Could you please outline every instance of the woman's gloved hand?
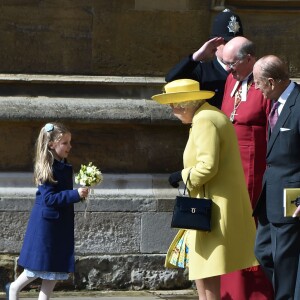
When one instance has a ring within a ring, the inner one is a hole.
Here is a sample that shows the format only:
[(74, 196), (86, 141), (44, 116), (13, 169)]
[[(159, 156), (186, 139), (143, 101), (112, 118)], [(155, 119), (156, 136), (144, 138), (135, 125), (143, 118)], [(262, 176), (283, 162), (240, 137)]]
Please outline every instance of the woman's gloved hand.
[(183, 180), (182, 178), (181, 171), (176, 171), (178, 172), (171, 173), (168, 180), (169, 180), (170, 185), (175, 188), (178, 188), (179, 186), (179, 182)]

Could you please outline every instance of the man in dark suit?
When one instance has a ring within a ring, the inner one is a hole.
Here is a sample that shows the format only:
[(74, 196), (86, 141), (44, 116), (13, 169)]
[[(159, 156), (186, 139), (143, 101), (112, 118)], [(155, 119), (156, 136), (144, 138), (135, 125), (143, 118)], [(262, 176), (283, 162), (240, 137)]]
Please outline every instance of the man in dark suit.
[(228, 71), (226, 67), (222, 62), (222, 51), (224, 46), (228, 41), (237, 36), (243, 36), (243, 30), (241, 21), (239, 16), (227, 9), (225, 9), (216, 16), (213, 23), (210, 39), (206, 42), (196, 51), (192, 54), (184, 58), (169, 71), (165, 78), (166, 82), (169, 82), (178, 79), (192, 79), (198, 81), (200, 84), (201, 89), (213, 91), (215, 92), (215, 96), (207, 101), (220, 109), (221, 107), (224, 90), (225, 82), (228, 75)]
[(300, 188), (300, 87), (289, 79), (287, 67), (277, 56), (269, 55), (260, 59), (255, 63), (253, 72), (256, 88), (260, 89), (266, 98), (273, 100), (274, 104), (277, 109), (274, 114), (278, 116), (277, 122), (271, 118), (268, 131), (267, 166), (263, 180), (263, 189), (254, 211), (254, 215), (258, 217), (258, 226), (255, 249), (255, 253), (257, 258), (273, 285), (276, 300), (283, 299), (288, 300), (297, 299), (296, 282), (300, 280), (297, 276), (300, 250), (300, 222), (298, 216), (300, 209), (295, 207), (294, 217), (284, 217), (283, 198), (283, 188)]

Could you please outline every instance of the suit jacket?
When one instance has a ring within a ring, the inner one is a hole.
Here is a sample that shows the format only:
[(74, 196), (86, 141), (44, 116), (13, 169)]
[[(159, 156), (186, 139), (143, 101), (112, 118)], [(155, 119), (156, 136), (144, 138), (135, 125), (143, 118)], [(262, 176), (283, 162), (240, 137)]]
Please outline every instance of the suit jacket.
[(263, 189), (254, 212), (254, 215), (267, 217), (269, 222), (274, 223), (294, 223), (299, 222), (299, 218), (284, 217), (283, 202), (283, 189), (289, 187), (300, 188), (300, 102), (300, 88), (297, 84), (286, 101), (284, 106), (272, 133), (269, 137), (267, 148), (267, 154), (266, 158), (267, 166), (263, 179)]
[(169, 71), (165, 78), (166, 82), (169, 82), (178, 79), (184, 79), (184, 78), (196, 80), (200, 83), (200, 89), (205, 90), (214, 91), (215, 93), (214, 97), (208, 100), (208, 103), (219, 108), (220, 109), (221, 107), (224, 91), (225, 82), (228, 75), (228, 73), (220, 64), (216, 57), (214, 60), (207, 62), (194, 62), (191, 55), (182, 60)]
[(55, 160), (53, 166), (53, 174), (57, 184), (44, 183), (38, 186), (38, 190), (36, 194), (36, 200), (31, 213), (18, 263), (21, 266), (30, 270), (37, 271), (64, 272), (74, 272), (75, 259), (74, 258), (74, 203), (79, 202), (80, 198), (77, 190), (73, 190), (73, 171), (72, 166)]

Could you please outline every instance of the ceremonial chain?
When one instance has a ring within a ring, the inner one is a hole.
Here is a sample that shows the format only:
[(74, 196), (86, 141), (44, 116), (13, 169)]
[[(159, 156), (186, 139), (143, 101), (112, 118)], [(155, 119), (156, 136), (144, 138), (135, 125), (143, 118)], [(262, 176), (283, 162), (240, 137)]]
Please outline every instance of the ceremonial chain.
[[(234, 105), (233, 110), (230, 115), (230, 121), (233, 122), (235, 117), (237, 114), (236, 112), (238, 108), (241, 103), (241, 98), (242, 88), (242, 84), (239, 89), (238, 88), (234, 95), (235, 100), (234, 101)], [(252, 85), (253, 80), (249, 80), (248, 84), (247, 85), (247, 94), (249, 90), (251, 85)]]

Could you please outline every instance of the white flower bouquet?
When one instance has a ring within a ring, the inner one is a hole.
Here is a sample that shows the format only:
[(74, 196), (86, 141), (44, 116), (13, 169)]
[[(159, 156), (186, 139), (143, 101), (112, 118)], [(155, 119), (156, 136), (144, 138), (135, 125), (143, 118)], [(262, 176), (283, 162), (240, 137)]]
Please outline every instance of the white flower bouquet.
[(75, 177), (75, 183), (87, 187), (91, 187), (95, 186), (103, 181), (103, 176), (100, 170), (90, 162), (89, 163), (88, 165), (81, 165), (81, 168), (79, 172)]
[[(89, 163), (88, 165), (81, 165), (81, 168), (79, 172), (75, 177), (75, 183), (85, 187), (91, 187), (95, 186), (99, 184), (103, 181), (103, 176), (100, 170), (90, 162)], [(86, 214), (89, 201), (89, 197), (84, 198), (81, 202), (85, 202), (85, 211), (84, 216), (86, 219)], [(91, 190), (91, 195), (93, 192), (93, 190)]]

